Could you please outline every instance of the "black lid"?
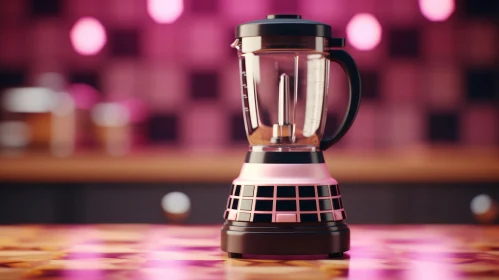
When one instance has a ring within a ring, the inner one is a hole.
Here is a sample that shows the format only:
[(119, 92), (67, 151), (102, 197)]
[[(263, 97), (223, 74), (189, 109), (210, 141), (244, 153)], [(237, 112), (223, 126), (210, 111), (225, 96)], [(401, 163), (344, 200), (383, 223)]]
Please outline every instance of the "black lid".
[(236, 38), (246, 37), (265, 36), (306, 36), (331, 38), (331, 26), (323, 23), (306, 20), (303, 20), (300, 15), (291, 15), (287, 14), (285, 15), (268, 15), (267, 19), (254, 21), (242, 24), (236, 27)]

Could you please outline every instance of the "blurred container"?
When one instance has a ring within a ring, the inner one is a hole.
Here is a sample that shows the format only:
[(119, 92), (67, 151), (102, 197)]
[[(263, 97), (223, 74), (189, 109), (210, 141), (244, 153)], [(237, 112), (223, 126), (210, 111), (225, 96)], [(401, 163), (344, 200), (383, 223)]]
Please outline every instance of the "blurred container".
[(14, 151), (18, 152), (26, 150), (50, 150), (54, 155), (61, 156), (66, 156), (71, 154), (74, 150), (75, 137), (74, 104), (71, 97), (63, 91), (57, 92), (49, 88), (41, 87), (25, 87), (8, 89), (4, 94), (2, 111), (3, 115), (2, 127), (0, 133), (1, 145), (4, 151)]
[(94, 88), (85, 84), (73, 84), (67, 89), (75, 104), (76, 140), (76, 148), (82, 150), (95, 148), (98, 144), (98, 140), (93, 132), (94, 126), (91, 115), (92, 108), (102, 100), (100, 93)]
[(110, 102), (97, 103), (92, 109), (91, 114), (92, 121), (95, 126), (95, 133), (99, 146), (108, 154), (116, 156), (127, 154), (130, 150), (132, 145), (132, 137), (130, 121), (130, 114), (127, 108), (121, 104)]
[(108, 154), (117, 156), (126, 154), (133, 149), (141, 146), (146, 143), (145, 134), (143, 127), (144, 122), (148, 116), (147, 108), (141, 100), (135, 99), (127, 99), (114, 102), (104, 102), (96, 104), (92, 109), (91, 116), (95, 129), (96, 136), (99, 144), (104, 150)]

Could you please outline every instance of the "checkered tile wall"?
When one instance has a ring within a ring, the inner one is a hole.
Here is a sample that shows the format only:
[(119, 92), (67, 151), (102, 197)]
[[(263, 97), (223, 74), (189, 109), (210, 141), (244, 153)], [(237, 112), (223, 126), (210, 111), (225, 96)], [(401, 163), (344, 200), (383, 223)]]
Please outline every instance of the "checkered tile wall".
[[(149, 141), (156, 144), (185, 144), (191, 147), (222, 148), (232, 145), (246, 145), (241, 108), (237, 59), (235, 51), (228, 46), (233, 40), (235, 25), (250, 20), (262, 18), (271, 13), (298, 13), (307, 18), (331, 24), (336, 35), (344, 37), (346, 24), (355, 13), (370, 12), (378, 18), (383, 28), (382, 42), (372, 51), (358, 51), (347, 45), (348, 50), (357, 61), (362, 71), (364, 100), (356, 122), (338, 148), (375, 148), (441, 144), (469, 145), (499, 145), (499, 2), (495, 0), (458, 0), (456, 11), (449, 20), (439, 23), (428, 22), (419, 12), (417, 0), (260, 0), (185, 0), (185, 11), (174, 24), (157, 24), (147, 15), (146, 0), (1, 0), (0, 5), (0, 88), (33, 84), (39, 74), (49, 71), (62, 72), (70, 82), (88, 83), (110, 98), (139, 97), (149, 104), (151, 113), (146, 125)], [(83, 16), (93, 16), (100, 20), (106, 28), (108, 43), (98, 55), (88, 57), (79, 55), (72, 49), (69, 39), (69, 30), (76, 20)], [(331, 85), (327, 131), (335, 129), (344, 110), (346, 91), (345, 79), (339, 67), (334, 66), (331, 72)]]

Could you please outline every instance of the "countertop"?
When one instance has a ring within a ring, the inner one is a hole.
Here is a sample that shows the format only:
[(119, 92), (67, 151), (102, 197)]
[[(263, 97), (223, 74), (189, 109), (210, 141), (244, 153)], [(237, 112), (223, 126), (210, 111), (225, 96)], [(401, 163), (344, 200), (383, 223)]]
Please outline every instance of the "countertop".
[(404, 279), (499, 279), (499, 226), (444, 225), (378, 226), (351, 225), (351, 249), (342, 259), (330, 260), (309, 259), (281, 260), (230, 259), (219, 249), (220, 226), (126, 225), (102, 225), (58, 226), (30, 225), (0, 226), (0, 279), (122, 279), (180, 279), (184, 280), (197, 279)]
[[(120, 156), (112, 156), (97, 152), (84, 152), (61, 158), (55, 157), (45, 153), (29, 153), (17, 155), (0, 155), (0, 181), (25, 182), (192, 182), (214, 183), (229, 182), (237, 177), (246, 154), (246, 149), (227, 151), (183, 151), (172, 149), (147, 149)], [(394, 182), (438, 183), (453, 182), (472, 183), (483, 182), (499, 182), (499, 149), (414, 148), (410, 149), (365, 151), (361, 150), (337, 151), (325, 151), (325, 159), (333, 177), (342, 183), (355, 182), (381, 183)]]

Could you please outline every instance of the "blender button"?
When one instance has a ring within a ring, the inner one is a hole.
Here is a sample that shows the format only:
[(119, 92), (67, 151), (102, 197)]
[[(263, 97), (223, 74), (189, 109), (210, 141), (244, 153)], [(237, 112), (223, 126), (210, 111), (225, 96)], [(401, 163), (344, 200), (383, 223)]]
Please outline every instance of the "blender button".
[(341, 209), (340, 204), (340, 202), (338, 198), (333, 198), (332, 200), (333, 204), (333, 208), (336, 210)]
[(251, 211), (252, 209), (252, 199), (243, 199), (241, 202), (240, 210), (246, 210)]
[(255, 210), (258, 211), (272, 211), (273, 205), (273, 201), (271, 200), (256, 200), (255, 206)]
[(317, 214), (300, 214), (301, 223), (302, 222), (318, 222), (318, 218)]
[(332, 213), (321, 213), (321, 221), (332, 221), (334, 220), (333, 215)]
[(274, 187), (272, 186), (258, 186), (257, 191), (257, 197), (273, 197), (274, 189)]
[(317, 206), (315, 198), (314, 200), (300, 200), (299, 203), (300, 211), (317, 211)]
[(272, 214), (254, 214), (253, 221), (254, 222), (272, 222)]
[(278, 186), (277, 189), (277, 197), (296, 197), (296, 187), (294, 186)]
[(315, 197), (315, 186), (299, 186), (299, 197)]
[(296, 200), (279, 200), (277, 201), (276, 202), (276, 211), (296, 211)]
[(251, 185), (244, 185), (243, 188), (242, 196), (247, 197), (253, 197), (254, 195), (254, 190), (255, 186)]
[(320, 199), (319, 202), (320, 210), (329, 210), (333, 209), (331, 207), (331, 201), (328, 199)]
[(329, 195), (329, 186), (325, 185), (326, 186), (322, 185), (324, 186), (318, 186), (317, 189), (319, 198), (320, 197), (328, 197)]
[(232, 209), (237, 210), (238, 208), (239, 199), (233, 199), (232, 208)]
[(330, 186), (331, 196), (337, 196), (338, 194), (337, 187), (336, 185), (332, 185)]
[(235, 191), (235, 196), (239, 196), (240, 195), (240, 191), (241, 187), (240, 185), (237, 185)]
[(250, 221), (251, 214), (250, 213), (240, 212), (238, 214), (237, 220), (240, 221)]

